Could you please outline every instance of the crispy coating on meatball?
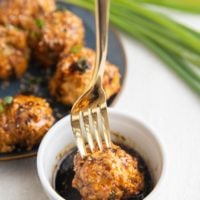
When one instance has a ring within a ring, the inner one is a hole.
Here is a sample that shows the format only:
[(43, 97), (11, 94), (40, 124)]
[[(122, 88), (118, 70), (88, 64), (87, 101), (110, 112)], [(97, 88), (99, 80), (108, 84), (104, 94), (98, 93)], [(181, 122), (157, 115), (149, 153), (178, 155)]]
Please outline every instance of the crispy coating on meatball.
[(36, 57), (44, 66), (48, 67), (56, 64), (58, 60), (58, 58), (61, 52), (65, 49), (66, 52), (70, 50), (74, 45), (79, 44), (83, 44), (84, 36), (84, 27), (81, 19), (70, 11), (56, 11), (44, 16), (46, 17), (39, 22), (41, 23), (42, 21), (41, 29), (39, 35), (37, 32), (38, 41), (35, 46), (33, 51), (34, 51)]
[(55, 0), (1, 0), (0, 3), (0, 23), (3, 24), (10, 24), (23, 28), (27, 29), (29, 24), (32, 23), (33, 19), (34, 19), (41, 15), (44, 15), (55, 10), (56, 6), (55, 4)]
[(30, 47), (33, 48), (38, 41), (38, 38), (40, 34), (40, 29), (42, 25), (42, 21), (45, 15), (55, 10), (56, 8), (55, 0), (1, 0), (0, 3), (0, 24), (2, 24), (6, 25), (11, 24), (22, 29), (28, 33), (28, 42)]
[(22, 76), (26, 70), (28, 65), (29, 55), (29, 51), (27, 43), (27, 35), (22, 31), (12, 26), (3, 27), (5, 26), (0, 26), (0, 79), (7, 79), (12, 76), (18, 77), (18, 78)]
[[(57, 67), (57, 69), (52, 79), (50, 80), (49, 87), (51, 95), (55, 97), (57, 101), (61, 102), (65, 104), (72, 105), (76, 100), (84, 91), (89, 84), (91, 80), (93, 70), (95, 63), (95, 53), (92, 49), (86, 48), (81, 48), (76, 52), (71, 50), (71, 54), (63, 53)], [(107, 98), (109, 98), (120, 90), (120, 74), (117, 67), (108, 62), (107, 61), (103, 81), (103, 86), (106, 92)]]
[(96, 151), (90, 154), (83, 160), (78, 152), (74, 159), (75, 172), (75, 176), (73, 180), (73, 185), (80, 193), (84, 200), (116, 200), (125, 199), (138, 194), (144, 189), (144, 174), (139, 171), (138, 167), (138, 163), (137, 159), (133, 157), (128, 154), (118, 146), (112, 144), (112, 148), (106, 148), (102, 151)]
[[(38, 97), (32, 96), (27, 96), (19, 95), (14, 97), (12, 103), (4, 106), (4, 110), (0, 114), (0, 152), (10, 152), (15, 150), (16, 146), (24, 148), (28, 150), (32, 149), (34, 146), (38, 144), (44, 135), (52, 125), (54, 121), (54, 118), (52, 114), (52, 110), (47, 102), (43, 99)], [(1, 105), (4, 100), (0, 100)]]

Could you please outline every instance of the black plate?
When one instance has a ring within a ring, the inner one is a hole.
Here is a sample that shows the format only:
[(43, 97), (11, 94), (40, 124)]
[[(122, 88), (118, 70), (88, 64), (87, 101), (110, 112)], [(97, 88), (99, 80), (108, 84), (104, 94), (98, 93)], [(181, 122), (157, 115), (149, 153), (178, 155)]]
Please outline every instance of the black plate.
[[(46, 98), (52, 106), (56, 120), (57, 120), (70, 113), (70, 107), (68, 107), (56, 102), (49, 94), (47, 84), (48, 86), (48, 80), (49, 76), (54, 72), (52, 71), (45, 71), (38, 67), (37, 64), (32, 61), (30, 64), (29, 68), (25, 75), (19, 80), (13, 80), (8, 83), (0, 81), (0, 98), (5, 96), (12, 95), (12, 96), (21, 93), (31, 94), (42, 97)], [(123, 84), (126, 72), (126, 62), (125, 53), (123, 47), (119, 38), (116, 32), (112, 28), (109, 32), (109, 39), (108, 60), (114, 64), (118, 66), (121, 76), (121, 87)], [(58, 2), (57, 5), (59, 9), (66, 9), (70, 10), (82, 18), (83, 20), (86, 32), (86, 46), (95, 49), (95, 27), (94, 16), (88, 11), (84, 9), (65, 3)], [(0, 160), (9, 160), (29, 157), (35, 155), (37, 151), (37, 147), (36, 147), (30, 151), (22, 150), (17, 150), (13, 152), (9, 153), (0, 153)], [(119, 94), (119, 93), (112, 97), (108, 101), (109, 107), (114, 101)], [(38, 84), (38, 82), (40, 86), (38, 90), (34, 86), (34, 84)], [(30, 78), (32, 85), (30, 88)]]

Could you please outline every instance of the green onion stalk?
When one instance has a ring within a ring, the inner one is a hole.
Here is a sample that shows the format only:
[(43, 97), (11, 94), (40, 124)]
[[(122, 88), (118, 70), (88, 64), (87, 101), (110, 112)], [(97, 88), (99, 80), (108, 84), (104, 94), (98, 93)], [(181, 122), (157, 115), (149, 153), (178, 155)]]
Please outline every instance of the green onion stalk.
[(174, 9), (187, 12), (196, 13), (200, 13), (200, 1), (198, 0), (133, 0), (140, 3), (142, 3), (156, 5), (160, 6)]
[[(200, 96), (200, 33), (190, 28), (175, 21), (159, 12), (154, 11), (147, 7), (143, 5), (142, 1), (150, 2), (154, 0), (135, 0), (137, 1), (129, 0), (112, 0), (111, 2), (110, 19), (111, 23), (119, 29), (141, 42), (152, 51), (168, 66), (173, 70)], [(94, 10), (94, 0), (65, 0), (68, 2), (82, 7), (90, 10)], [(161, 2), (168, 1), (164, 0)]]

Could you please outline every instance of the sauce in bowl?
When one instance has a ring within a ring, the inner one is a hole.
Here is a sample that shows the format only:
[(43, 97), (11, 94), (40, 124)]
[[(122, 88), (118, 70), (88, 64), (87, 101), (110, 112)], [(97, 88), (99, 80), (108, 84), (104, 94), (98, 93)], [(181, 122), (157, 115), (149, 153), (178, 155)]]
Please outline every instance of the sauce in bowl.
[[(72, 187), (72, 181), (74, 177), (75, 173), (73, 169), (74, 165), (73, 163), (74, 157), (77, 153), (77, 149), (76, 148), (72, 148), (67, 154), (64, 160), (62, 161), (58, 171), (57, 170), (55, 181), (55, 188), (58, 194), (59, 193), (63, 198), (67, 199), (80, 200), (82, 199), (80, 194), (79, 191)], [(152, 191), (153, 187), (153, 182), (147, 166), (143, 159), (142, 158), (136, 151), (129, 147), (119, 144), (118, 145), (129, 154), (134, 157), (138, 160), (138, 167), (140, 171), (144, 174), (144, 178), (145, 184), (144, 190), (137, 195), (131, 197), (127, 199), (129, 200), (141, 200), (143, 199)]]

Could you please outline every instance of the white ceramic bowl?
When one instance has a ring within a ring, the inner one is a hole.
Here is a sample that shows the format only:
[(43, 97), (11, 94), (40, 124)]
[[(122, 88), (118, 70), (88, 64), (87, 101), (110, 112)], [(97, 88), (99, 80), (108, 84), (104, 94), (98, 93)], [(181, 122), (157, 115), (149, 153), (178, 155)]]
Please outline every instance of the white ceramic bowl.
[[(142, 157), (145, 161), (149, 169), (154, 181), (155, 185), (153, 190), (144, 200), (153, 200), (158, 199), (158, 197), (164, 177), (166, 165), (164, 151), (159, 139), (156, 136), (156, 135), (143, 125), (143, 123), (139, 122), (130, 116), (114, 110), (110, 109), (109, 112), (110, 124), (112, 132), (117, 133), (124, 137), (117, 137), (113, 135), (113, 140), (116, 140), (134, 148)], [(53, 200), (64, 200), (54, 189), (54, 179), (55, 173), (58, 168), (62, 158), (68, 149), (75, 145), (75, 141), (72, 132), (70, 124), (70, 117), (68, 116), (59, 121), (52, 127), (44, 138), (39, 148), (37, 160), (37, 167), (40, 180), (45, 191), (49, 198)], [(125, 137), (125, 141), (121, 138)]]

